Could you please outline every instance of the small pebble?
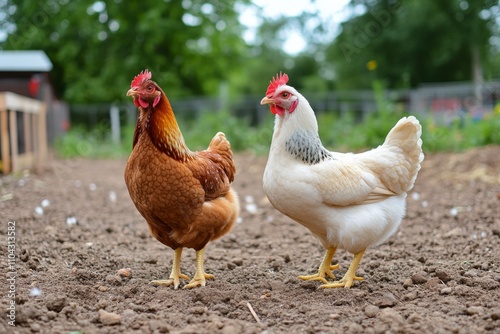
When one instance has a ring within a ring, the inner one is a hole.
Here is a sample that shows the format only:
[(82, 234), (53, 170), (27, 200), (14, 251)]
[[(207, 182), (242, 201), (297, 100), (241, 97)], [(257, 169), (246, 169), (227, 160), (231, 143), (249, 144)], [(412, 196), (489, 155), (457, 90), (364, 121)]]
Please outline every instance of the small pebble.
[(415, 274), (411, 276), (411, 279), (414, 284), (423, 284), (427, 282), (428, 281), (427, 277), (422, 274)]
[(50, 201), (48, 199), (44, 199), (43, 201), (42, 199), (41, 206), (43, 208), (45, 208), (49, 206), (50, 205)]
[(35, 208), (35, 213), (38, 215), (43, 215), (44, 213), (44, 211), (42, 207), (38, 206)]
[(117, 198), (117, 196), (115, 192), (114, 191), (110, 191), (109, 194), (109, 200), (112, 202), (116, 202)]
[(380, 308), (374, 305), (370, 305), (366, 306), (364, 311), (366, 316), (370, 318), (372, 318), (376, 316), (380, 311)]
[(127, 277), (127, 278), (131, 277), (132, 273), (131, 269), (129, 268), (124, 268), (117, 270), (117, 274), (122, 277)]
[(469, 315), (482, 314), (484, 313), (484, 308), (480, 306), (471, 306), (466, 309), (466, 313)]
[(451, 293), (452, 292), (452, 288), (451, 287), (447, 287), (445, 288), (444, 288), (440, 290), (440, 294), (446, 295)]
[(100, 322), (105, 325), (116, 325), (121, 323), (121, 316), (115, 313), (108, 312), (102, 309), (100, 309), (98, 313), (99, 313), (99, 322)]
[(30, 326), (31, 330), (34, 332), (38, 332), (42, 329), (41, 328), (40, 324), (36, 323), (32, 323)]
[(478, 276), (478, 272), (476, 270), (472, 269), (473, 270), (469, 270), (464, 273), (463, 276), (468, 277), (476, 277)]
[(442, 271), (436, 271), (435, 273), (438, 278), (443, 282), (446, 283), (452, 280), (451, 276), (446, 272)]
[(411, 278), (407, 278), (403, 283), (403, 287), (406, 288), (407, 288), (413, 285), (413, 282)]
[(492, 310), (490, 315), (491, 319), (497, 321), (495, 320), (500, 320), (500, 308), (496, 308)]

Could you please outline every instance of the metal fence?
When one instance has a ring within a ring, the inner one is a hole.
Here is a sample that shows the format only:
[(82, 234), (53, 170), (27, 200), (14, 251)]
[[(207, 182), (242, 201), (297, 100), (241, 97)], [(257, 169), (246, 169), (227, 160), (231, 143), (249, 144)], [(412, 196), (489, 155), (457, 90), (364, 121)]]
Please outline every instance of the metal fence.
[[(474, 119), (480, 119), (495, 112), (500, 113), (500, 81), (491, 81), (483, 84), (480, 88), (478, 97), (478, 89), (470, 82), (422, 85), (418, 88), (409, 90), (384, 90), (384, 98), (394, 111), (398, 111), (431, 116), (441, 122), (448, 123), (455, 118), (462, 118), (468, 115)], [(249, 120), (249, 125), (256, 126), (262, 122), (269, 109), (260, 105), (261, 96), (243, 96), (226, 101), (213, 97), (193, 97), (181, 100), (170, 100), (178, 119), (188, 119), (195, 118), (205, 112), (215, 112), (225, 108), (234, 116), (241, 117)], [(341, 115), (347, 113), (353, 113), (360, 122), (366, 115), (377, 111), (379, 107), (373, 90), (352, 90), (317, 93), (313, 92), (302, 92), (317, 114), (331, 112)], [(79, 105), (70, 107), (72, 125), (82, 125), (89, 129), (99, 126), (110, 126), (113, 112), (116, 125), (122, 126), (128, 123), (135, 123), (136, 107), (131, 103), (125, 104), (107, 104)], [(118, 122), (116, 122), (116, 110), (118, 114)]]

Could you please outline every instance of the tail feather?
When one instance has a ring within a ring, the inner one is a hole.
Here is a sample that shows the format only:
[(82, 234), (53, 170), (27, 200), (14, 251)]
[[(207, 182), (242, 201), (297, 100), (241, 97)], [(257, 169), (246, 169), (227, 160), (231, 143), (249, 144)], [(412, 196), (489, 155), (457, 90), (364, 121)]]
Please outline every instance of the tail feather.
[(405, 190), (405, 191), (409, 191), (413, 186), (419, 170), (420, 170), (422, 161), (424, 160), (424, 155), (422, 149), (422, 139), (421, 141), (422, 128), (418, 120), (413, 116), (401, 118), (398, 122), (391, 130), (387, 136), (383, 146), (392, 146), (401, 149), (403, 154), (409, 163), (410, 169), (409, 181)]

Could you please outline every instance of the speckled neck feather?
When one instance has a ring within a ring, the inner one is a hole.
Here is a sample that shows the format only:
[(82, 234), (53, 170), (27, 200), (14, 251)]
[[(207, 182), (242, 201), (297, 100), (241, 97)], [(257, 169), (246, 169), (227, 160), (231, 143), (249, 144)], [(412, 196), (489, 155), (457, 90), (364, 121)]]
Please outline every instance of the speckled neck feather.
[(287, 152), (294, 156), (298, 159), (310, 165), (317, 164), (325, 160), (330, 159), (334, 159), (330, 152), (326, 149), (323, 146), (318, 135), (314, 133), (306, 131), (296, 131), (290, 138), (286, 140), (285, 144), (285, 148)]

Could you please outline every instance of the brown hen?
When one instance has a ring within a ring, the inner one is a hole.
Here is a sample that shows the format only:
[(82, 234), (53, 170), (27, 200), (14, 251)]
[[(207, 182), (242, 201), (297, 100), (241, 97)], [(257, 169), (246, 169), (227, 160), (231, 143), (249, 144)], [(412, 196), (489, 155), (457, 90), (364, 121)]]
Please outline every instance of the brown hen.
[(151, 234), (163, 244), (175, 250), (172, 269), (169, 279), (151, 281), (153, 285), (173, 286), (177, 290), (181, 278), (189, 280), (189, 277), (181, 273), (180, 268), (181, 254), (184, 247), (196, 249), (196, 272), (193, 279), (183, 288), (192, 288), (198, 286), (205, 286), (207, 279), (215, 277), (204, 272), (204, 253), (207, 243), (228, 233), (234, 224), (239, 213), (239, 204), (237, 195), (231, 188), (235, 173), (235, 167), (230, 144), (222, 132), (217, 133), (211, 141), (207, 150), (196, 152), (190, 151), (185, 142), (168, 99), (164, 92), (151, 78), (151, 72), (145, 70), (135, 77), (126, 95), (134, 97), (134, 103), (138, 108), (138, 117), (133, 140), (133, 149), (128, 161), (125, 172), (125, 179), (130, 196), (139, 212), (147, 221)]

